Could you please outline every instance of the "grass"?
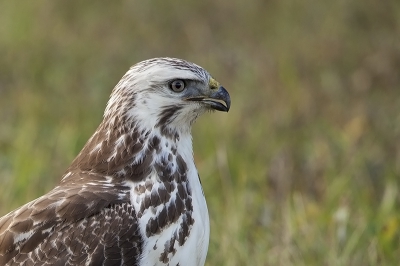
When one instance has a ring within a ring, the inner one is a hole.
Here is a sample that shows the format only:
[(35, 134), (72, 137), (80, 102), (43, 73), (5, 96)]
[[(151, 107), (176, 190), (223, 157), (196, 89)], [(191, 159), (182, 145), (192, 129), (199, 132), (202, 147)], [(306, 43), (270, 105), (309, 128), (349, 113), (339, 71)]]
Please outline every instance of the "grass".
[(400, 258), (399, 174), (400, 167), (400, 4), (396, 1), (351, 1), (227, 1), (123, 1), (119, 4), (93, 1), (41, 1), (37, 2), (4, 0), (0, 5), (0, 216), (51, 189), (99, 123), (109, 94), (129, 66), (144, 59), (160, 56), (173, 56), (196, 62), (210, 71), (231, 93), (232, 107), (228, 114), (214, 114), (201, 117), (193, 129), (195, 156), (209, 206), (212, 235), (206, 265), (397, 265)]

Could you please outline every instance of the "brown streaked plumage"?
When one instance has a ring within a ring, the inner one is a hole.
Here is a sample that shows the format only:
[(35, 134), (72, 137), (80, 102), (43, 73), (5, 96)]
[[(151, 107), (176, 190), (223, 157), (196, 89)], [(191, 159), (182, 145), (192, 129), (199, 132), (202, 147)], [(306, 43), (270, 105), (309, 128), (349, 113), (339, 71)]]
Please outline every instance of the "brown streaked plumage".
[[(207, 209), (196, 169), (193, 161), (190, 128), (196, 118), (208, 110), (228, 111), (230, 104), (229, 94), (203, 68), (184, 60), (169, 58), (157, 58), (141, 62), (130, 69), (113, 90), (105, 112), (103, 121), (64, 174), (58, 186), (43, 196), (0, 218), (0, 265), (203, 265), (207, 251), (209, 230)], [(180, 85), (185, 84), (182, 90), (173, 91), (170, 86), (172, 80), (179, 80)]]

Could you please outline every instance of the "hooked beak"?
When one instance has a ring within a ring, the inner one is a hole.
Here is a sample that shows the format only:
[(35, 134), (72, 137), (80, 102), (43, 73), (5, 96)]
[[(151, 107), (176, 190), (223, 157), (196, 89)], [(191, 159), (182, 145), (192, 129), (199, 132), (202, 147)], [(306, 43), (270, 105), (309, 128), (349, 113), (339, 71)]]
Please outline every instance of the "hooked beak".
[(224, 87), (220, 86), (219, 86), (218, 90), (217, 90), (213, 92), (208, 96), (197, 96), (189, 98), (187, 98), (187, 100), (192, 101), (196, 101), (207, 104), (209, 107), (218, 111), (222, 111), (227, 112), (229, 111), (231, 102), (229, 93), (227, 91)]

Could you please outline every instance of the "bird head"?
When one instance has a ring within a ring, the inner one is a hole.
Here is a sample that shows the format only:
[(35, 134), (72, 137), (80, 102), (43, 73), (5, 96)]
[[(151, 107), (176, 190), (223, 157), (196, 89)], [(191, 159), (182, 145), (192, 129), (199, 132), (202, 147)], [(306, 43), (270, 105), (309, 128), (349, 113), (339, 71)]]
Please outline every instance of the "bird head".
[(230, 97), (228, 92), (205, 70), (199, 66), (181, 59), (169, 58), (156, 58), (141, 62), (131, 67), (114, 89), (110, 97), (105, 113), (105, 117), (109, 121), (117, 120), (122, 118), (126, 121), (131, 121), (136, 126), (140, 125), (145, 130), (162, 127), (162, 131), (167, 131), (172, 128), (179, 130), (190, 130), (191, 126), (198, 116), (207, 111), (214, 110), (227, 112), (230, 107)]

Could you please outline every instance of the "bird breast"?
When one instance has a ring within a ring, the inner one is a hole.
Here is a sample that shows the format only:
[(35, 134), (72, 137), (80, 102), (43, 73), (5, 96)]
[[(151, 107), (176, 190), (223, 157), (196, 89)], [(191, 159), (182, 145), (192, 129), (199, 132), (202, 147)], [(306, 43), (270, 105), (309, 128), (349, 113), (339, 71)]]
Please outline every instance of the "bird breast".
[(145, 180), (131, 183), (131, 202), (136, 211), (140, 229), (144, 239), (143, 255), (141, 265), (162, 265), (166, 264), (173, 265), (203, 265), (207, 253), (209, 237), (209, 224), (208, 211), (198, 174), (193, 161), (191, 141), (190, 137), (179, 136), (178, 141), (165, 138), (160, 139), (150, 175)]

